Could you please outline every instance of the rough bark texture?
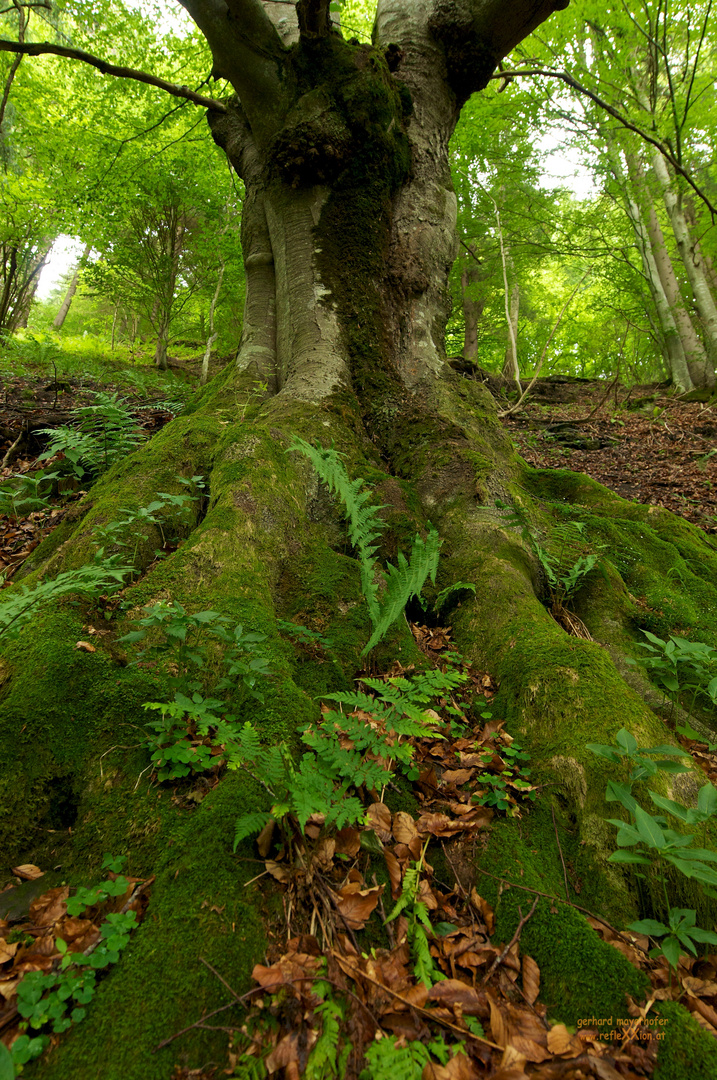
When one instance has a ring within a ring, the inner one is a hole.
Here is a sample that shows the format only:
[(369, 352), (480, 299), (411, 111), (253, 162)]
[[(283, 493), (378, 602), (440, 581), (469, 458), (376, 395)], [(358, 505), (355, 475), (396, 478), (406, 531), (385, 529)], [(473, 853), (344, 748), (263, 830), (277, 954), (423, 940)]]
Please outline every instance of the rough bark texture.
[[(496, 55), (548, 12), (523, 6), (416, 3), (380, 3), (376, 47), (350, 46), (310, 18), (299, 47), (289, 5), (231, 4), (244, 20), (244, 44), (229, 55), (236, 22), (214, 47), (217, 69), (233, 72), (247, 52), (253, 83), (271, 97), (262, 112), (257, 94), (235, 75), (243, 101), (212, 122), (214, 135), (248, 185), (242, 233), (247, 273), (246, 324), (238, 361), (214, 380), (185, 414), (104, 477), (32, 557), (31, 571), (50, 576), (91, 556), (91, 529), (180, 486), (175, 477), (204, 474), (208, 499), (182, 547), (168, 560), (153, 562), (156, 535), (137, 536), (136, 564), (143, 572), (95, 654), (75, 648), (96, 615), (68, 604), (46, 612), (3, 649), (0, 690), (0, 846), (8, 861), (57, 866), (72, 884), (95, 877), (104, 852), (128, 853), (131, 874), (157, 874), (148, 916), (92, 1003), (92, 1020), (76, 1026), (26, 1075), (47, 1080), (166, 1080), (174, 1065), (223, 1061), (224, 1034), (199, 1030), (155, 1054), (157, 1043), (226, 999), (223, 987), (197, 959), (204, 956), (241, 993), (265, 947), (263, 921), (280, 917), (280, 901), (259, 883), (250, 843), (232, 853), (234, 825), (241, 812), (267, 806), (263, 791), (241, 773), (230, 773), (193, 809), (173, 804), (172, 793), (147, 782), (142, 705), (167, 691), (115, 641), (148, 603), (171, 596), (194, 610), (216, 609), (266, 636), (274, 673), (250, 717), (267, 742), (296, 739), (297, 725), (316, 719), (318, 694), (351, 688), (371, 629), (341, 512), (302, 456), (286, 454), (293, 433), (341, 451), (350, 474), (365, 476), (388, 522), (379, 555), (389, 559), (431, 520), (444, 540), (437, 589), (461, 580), (475, 583), (476, 595), (450, 614), (458, 650), (495, 674), (501, 685), (493, 710), (528, 744), (544, 794), (522, 821), (497, 821), (480, 866), (550, 893), (564, 889), (550, 810), (584, 891), (579, 902), (618, 921), (659, 910), (653, 887), (605, 862), (611, 842), (603, 797), (607, 773), (584, 744), (610, 741), (623, 725), (649, 746), (670, 738), (661, 720), (625, 682), (615, 664), (637, 651), (638, 625), (666, 634), (677, 625), (698, 639), (717, 644), (717, 555), (703, 534), (661, 510), (628, 503), (576, 473), (532, 471), (513, 451), (487, 389), (443, 364), (442, 335), (455, 208), (446, 155), (448, 137), (478, 55), (485, 78)], [(599, 940), (579, 914), (542, 903), (523, 940), (538, 963), (550, 1015), (571, 1023), (588, 1015), (624, 1015), (626, 989), (639, 996), (641, 983), (622, 956)], [(572, 639), (546, 612), (540, 565), (495, 506), (498, 498), (518, 506), (546, 538), (568, 509), (584, 522), (588, 543), (608, 545), (609, 569), (585, 593), (579, 612), (597, 640)], [(288, 617), (332, 638), (335, 658), (318, 665), (281, 636), (277, 621)], [(422, 662), (405, 624), (398, 624), (375, 653), (375, 664)], [(508, 941), (520, 917), (514, 891), (495, 897), (501, 937)], [(209, 37), (227, 28), (226, 11), (188, 4)], [(677, 899), (706, 913), (695, 890), (675, 882)], [(692, 799), (697, 779), (691, 773), (671, 790)]]

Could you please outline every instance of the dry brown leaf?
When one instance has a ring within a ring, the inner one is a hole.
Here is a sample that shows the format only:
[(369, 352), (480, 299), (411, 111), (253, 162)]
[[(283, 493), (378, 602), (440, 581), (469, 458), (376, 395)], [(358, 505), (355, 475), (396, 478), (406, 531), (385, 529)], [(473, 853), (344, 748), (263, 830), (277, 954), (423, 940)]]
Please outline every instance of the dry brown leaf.
[(34, 880), (42, 876), (44, 872), (38, 867), (32, 864), (22, 864), (11, 869), (12, 874), (24, 880)]
[(420, 834), (424, 835), (428, 834), (440, 837), (447, 837), (452, 836), (459, 832), (463, 831), (465, 826), (462, 822), (453, 820), (443, 813), (425, 813), (421, 815), (416, 824), (417, 829)]
[[(284, 1036), (263, 1062), (269, 1076), (282, 1068), (286, 1068), (290, 1063), (298, 1061), (299, 1052), (298, 1048), (299, 1032), (293, 1031)], [(316, 1033), (303, 1030), (302, 1037), (312, 1033), (316, 1042)]]
[(336, 854), (341, 854), (346, 855), (352, 858), (356, 856), (360, 849), (360, 831), (351, 827), (345, 827), (335, 832), (336, 850)]
[(15, 994), (17, 985), (21, 980), (19, 976), (8, 980), (0, 981), (0, 993), (7, 1001)]
[(525, 955), (522, 961), (522, 977), (523, 991), (527, 1002), (532, 1005), (538, 999), (540, 988), (540, 969), (536, 962), (529, 956)]
[(547, 1042), (548, 1048), (553, 1054), (561, 1056), (573, 1057), (577, 1056), (583, 1052), (584, 1048), (580, 1039), (570, 1033), (564, 1024), (555, 1024), (550, 1030), (547, 1035)]
[(354, 930), (361, 930), (376, 907), (384, 889), (382, 885), (363, 890), (357, 882), (351, 882), (340, 891), (338, 898), (338, 907), (348, 926)]
[(393, 899), (397, 899), (401, 891), (402, 874), (400, 865), (395, 855), (388, 850), (384, 850), (384, 855), (390, 879), (392, 895)]
[(388, 807), (382, 802), (375, 802), (368, 807), (366, 815), (367, 827), (375, 832), (381, 841), (385, 843), (389, 842), (391, 838), (391, 813)]
[(18, 945), (17, 943), (8, 943), (4, 938), (0, 938), (0, 965), (12, 959), (17, 951)]
[(85, 641), (77, 641), (75, 648), (78, 650), (89, 653), (93, 653), (96, 651), (96, 647), (90, 643)]
[(29, 910), (29, 920), (35, 927), (46, 927), (54, 925), (61, 918), (66, 915), (66, 902), (70, 891), (69, 886), (62, 886), (51, 889), (31, 903)]
[(424, 1068), (422, 1074), (422, 1080), (477, 1080), (479, 1075), (472, 1063), (462, 1050), (453, 1056), (445, 1066), (429, 1062)]
[(489, 1000), (487, 994), (483, 991), (477, 991), (472, 987), (460, 980), (452, 979), (444, 979), (433, 986), (428, 993), (428, 1000), (451, 1007), (458, 1006), (463, 1014), (485, 1019), (489, 1014)]
[(600, 1080), (624, 1080), (623, 1074), (620, 1073), (605, 1060), (594, 1055), (588, 1053), (587, 1056), (588, 1061), (594, 1072), (596, 1077)]
[(269, 874), (278, 881), (283, 883), (289, 880), (291, 876), (291, 869), (273, 860), (265, 860), (265, 867)]
[(495, 918), (493, 910), (489, 903), (483, 897), (479, 895), (475, 887), (471, 887), (470, 900), (471, 905), (482, 917), (489, 934), (493, 933), (495, 926)]
[(261, 830), (257, 837), (257, 845), (258, 851), (262, 858), (266, 858), (269, 853), (276, 824), (275, 820), (271, 819)]
[(409, 845), (418, 835), (418, 831), (413, 817), (405, 811), (398, 811), (393, 817), (392, 828), (394, 837), (397, 842)]
[(518, 1054), (522, 1056), (523, 1062), (528, 1061), (532, 1063), (539, 1063), (553, 1058), (552, 1053), (534, 1040), (524, 1036), (511, 1033), (511, 1042), (508, 1049), (513, 1048)]
[(492, 998), (489, 998), (490, 1018), (490, 1024), (493, 1041), (502, 1048), (506, 1047), (507, 1043), (507, 1031), (503, 1017), (500, 1010)]
[(475, 769), (470, 768), (462, 768), (464, 769), (444, 770), (442, 777), (442, 784), (454, 784), (458, 786), (468, 782), (473, 777)]

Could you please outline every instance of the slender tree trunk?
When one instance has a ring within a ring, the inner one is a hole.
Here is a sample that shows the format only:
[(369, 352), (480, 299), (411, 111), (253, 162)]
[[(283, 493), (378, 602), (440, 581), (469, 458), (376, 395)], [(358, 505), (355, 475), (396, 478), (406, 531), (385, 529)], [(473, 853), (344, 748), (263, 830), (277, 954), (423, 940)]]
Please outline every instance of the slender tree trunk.
[(214, 320), (215, 310), (221, 290), (225, 266), (224, 262), (222, 261), (217, 279), (217, 283), (210, 306), (209, 315), (209, 332), (202, 364), (200, 379), (200, 385), (205, 385), (208, 379), (209, 367), (212, 346), (219, 335), (214, 330)]
[(717, 307), (708, 282), (705, 267), (698, 253), (666, 162), (659, 152), (655, 151), (652, 156), (653, 171), (658, 181), (680, 256), (695, 299), (695, 303), (701, 319), (707, 349), (713, 364), (717, 361)]
[(470, 294), (481, 279), (481, 272), (479, 267), (472, 256), (468, 255), (461, 276), (461, 294), (464, 323), (464, 343), (462, 354), (465, 359), (475, 361), (478, 351), (478, 326), (485, 304), (485, 297), (476, 299)]
[[(635, 198), (642, 193), (635, 185), (636, 176), (630, 170), (629, 179), (625, 176), (612, 134), (601, 127), (601, 134), (606, 144), (611, 170), (622, 192), (626, 212), (631, 223), (646, 279), (657, 315), (664, 358), (673, 383), (678, 390), (686, 393), (694, 388), (682, 337), (679, 330), (673, 309), (666, 294), (664, 282), (656, 260), (655, 247), (651, 242), (651, 237), (643, 217), (642, 209)], [(633, 159), (626, 153), (628, 167)], [(666, 256), (663, 243), (662, 253)]]
[(61, 329), (69, 311), (78, 286), (81, 272), (84, 267), (92, 249), (92, 244), (88, 243), (85, 247), (76, 268), (61, 305), (53, 321), (53, 328), (58, 331)]

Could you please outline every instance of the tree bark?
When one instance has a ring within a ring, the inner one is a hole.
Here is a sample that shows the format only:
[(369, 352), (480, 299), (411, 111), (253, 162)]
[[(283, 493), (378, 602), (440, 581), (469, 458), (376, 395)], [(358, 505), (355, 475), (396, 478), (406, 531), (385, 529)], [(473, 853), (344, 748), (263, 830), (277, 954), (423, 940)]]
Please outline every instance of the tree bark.
[(53, 321), (53, 328), (58, 331), (61, 329), (69, 311), (78, 287), (81, 272), (85, 265), (92, 250), (92, 243), (86, 244), (67, 290), (61, 305)]

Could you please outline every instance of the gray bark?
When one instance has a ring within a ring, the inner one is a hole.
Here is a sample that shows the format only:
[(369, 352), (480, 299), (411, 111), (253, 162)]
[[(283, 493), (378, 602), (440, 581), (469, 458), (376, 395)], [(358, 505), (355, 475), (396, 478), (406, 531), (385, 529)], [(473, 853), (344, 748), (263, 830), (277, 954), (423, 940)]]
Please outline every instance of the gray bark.
[(92, 243), (87, 243), (84, 249), (60, 307), (53, 321), (53, 328), (59, 331), (63, 325), (70, 308), (78, 287), (81, 272), (84, 267), (92, 249)]

